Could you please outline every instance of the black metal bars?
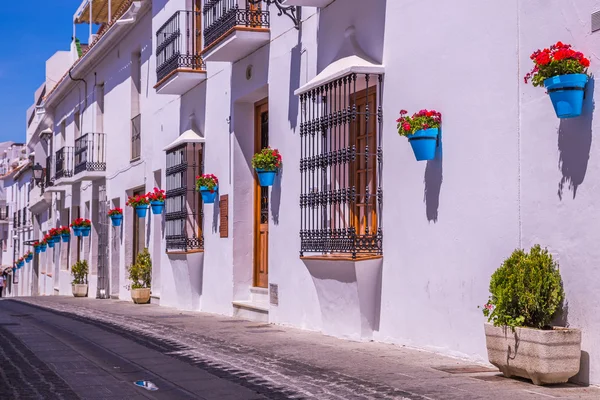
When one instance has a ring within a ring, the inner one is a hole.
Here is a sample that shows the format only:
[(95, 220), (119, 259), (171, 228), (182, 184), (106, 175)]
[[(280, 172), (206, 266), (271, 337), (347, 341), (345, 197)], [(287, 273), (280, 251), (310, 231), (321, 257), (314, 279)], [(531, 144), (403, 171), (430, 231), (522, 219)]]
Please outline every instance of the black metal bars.
[(69, 146), (64, 146), (56, 152), (55, 159), (55, 179), (68, 178), (73, 176), (73, 147)]
[[(204, 18), (204, 46), (205, 48), (213, 44), (235, 27), (258, 28), (270, 28), (270, 18), (267, 3), (263, 0), (256, 1), (256, 4), (252, 4), (247, 0), (204, 0), (203, 12)], [(242, 8), (238, 3), (242, 2)]]
[(75, 140), (74, 157), (74, 173), (75, 175), (85, 171), (106, 171), (106, 154), (105, 139), (106, 135), (103, 133), (88, 133)]

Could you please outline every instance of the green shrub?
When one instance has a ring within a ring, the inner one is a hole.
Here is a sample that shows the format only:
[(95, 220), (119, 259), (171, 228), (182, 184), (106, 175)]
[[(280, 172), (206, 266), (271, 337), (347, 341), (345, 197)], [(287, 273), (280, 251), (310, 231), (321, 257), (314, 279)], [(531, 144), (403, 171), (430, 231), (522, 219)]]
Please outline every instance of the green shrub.
[(546, 249), (541, 249), (540, 245), (536, 245), (527, 253), (520, 249), (514, 251), (510, 257), (492, 275), (489, 288), (491, 295), (483, 310), (484, 315), (496, 326), (522, 326), (540, 329), (548, 327), (556, 313), (561, 309), (564, 296), (561, 278), (558, 266)]
[(86, 284), (87, 282), (88, 269), (88, 264), (86, 260), (77, 261), (72, 267), (71, 272), (73, 279), (72, 284)]
[(152, 264), (150, 255), (147, 248), (146, 248), (137, 255), (135, 263), (128, 268), (129, 278), (131, 282), (131, 289), (146, 288), (150, 288), (151, 284)]

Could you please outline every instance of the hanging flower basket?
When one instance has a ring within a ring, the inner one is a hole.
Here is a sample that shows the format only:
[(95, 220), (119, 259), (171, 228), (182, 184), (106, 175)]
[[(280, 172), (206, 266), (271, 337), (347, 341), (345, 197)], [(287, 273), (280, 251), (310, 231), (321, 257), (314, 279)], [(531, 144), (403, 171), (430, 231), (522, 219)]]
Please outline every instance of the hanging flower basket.
[(218, 193), (218, 179), (215, 175), (211, 174), (204, 174), (204, 175), (196, 177), (196, 189), (200, 192), (202, 197), (203, 203), (208, 204), (212, 204), (214, 203)]
[(62, 242), (67, 243), (70, 241), (70, 228), (67, 226), (61, 226), (63, 227), (59, 228), (60, 234), (61, 239), (62, 237)]
[(80, 237), (82, 236), (81, 232), (81, 228), (78, 226), (72, 226), (73, 232), (75, 237)]
[(76, 237), (85, 236), (89, 236), (89, 235), (91, 231), (91, 221), (88, 219), (78, 218), (71, 223), (71, 226)]
[(40, 246), (40, 251), (43, 252), (41, 253), (46, 252), (47, 247), (47, 243), (43, 242), (42, 242)]
[(30, 251), (28, 251), (25, 255), (24, 257), (26, 262), (29, 263), (32, 261), (33, 257), (33, 253)]
[(108, 216), (111, 218), (112, 226), (116, 227), (121, 226), (122, 221), (123, 217), (123, 210), (120, 208), (116, 207), (108, 211)]
[(138, 218), (146, 218), (149, 202), (147, 195), (138, 195), (134, 197), (130, 196), (127, 201), (126, 205), (134, 208), (136, 212)]
[(48, 234), (49, 235), (45, 235), (44, 240), (49, 248), (54, 248), (55, 243), (54, 241), (54, 237)]
[(33, 243), (34, 251), (37, 254), (41, 253), (41, 243), (38, 241), (37, 241)]
[(434, 110), (427, 110), (423, 109), (411, 117), (407, 116), (408, 112), (405, 110), (400, 110), (400, 117), (397, 121), (397, 127), (399, 135), (407, 137), (417, 161), (423, 161), (436, 159), (435, 158), (439, 140), (439, 128), (441, 124), (441, 113)]
[(534, 64), (534, 68), (524, 78), (526, 84), (530, 79), (535, 87), (541, 86), (546, 88), (558, 118), (572, 118), (580, 116), (582, 112), (585, 88), (589, 79), (588, 70), (590, 62), (582, 53), (571, 49), (571, 45), (558, 42), (548, 49), (536, 50), (530, 57)]
[(24, 266), (24, 260), (25, 259), (21, 258), (17, 261), (17, 267), (20, 268)]
[(275, 178), (279, 171), (282, 165), (282, 157), (277, 149), (272, 149), (269, 147), (261, 150), (261, 152), (255, 154), (252, 159), (252, 165), (256, 172), (260, 186), (265, 187), (273, 186)]
[(162, 214), (164, 207), (166, 198), (164, 189), (163, 191), (155, 187), (153, 192), (149, 192), (146, 196), (150, 201), (151, 208), (154, 215)]

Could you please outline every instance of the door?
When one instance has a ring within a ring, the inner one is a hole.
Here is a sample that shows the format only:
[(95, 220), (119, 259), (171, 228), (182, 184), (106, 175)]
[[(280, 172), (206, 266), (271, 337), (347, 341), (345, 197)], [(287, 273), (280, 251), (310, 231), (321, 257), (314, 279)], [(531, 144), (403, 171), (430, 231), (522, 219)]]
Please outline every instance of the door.
[[(145, 224), (145, 218), (140, 218), (136, 215), (134, 210), (133, 221), (133, 240), (132, 263), (136, 262), (137, 255), (144, 249), (145, 245), (145, 236), (144, 238), (145, 230), (144, 232)], [(131, 194), (135, 197), (139, 195), (143, 196), (145, 194), (142, 189), (138, 189)]]
[[(266, 288), (268, 284), (268, 245), (269, 211), (269, 192), (268, 187), (262, 187), (258, 184), (258, 180), (255, 176), (254, 202), (255, 204), (254, 210), (255, 230), (254, 273), (254, 286), (259, 287)], [(268, 102), (266, 99), (255, 104), (255, 153), (269, 146), (268, 127)]]
[[(203, 49), (202, 44), (202, 29), (201, 31), (202, 23), (202, 0), (195, 0), (194, 13), (195, 13), (194, 20), (194, 26), (192, 38), (193, 42), (192, 47), (194, 50), (194, 56), (196, 56), (200, 55)], [(201, 65), (195, 65), (196, 58), (194, 57), (193, 64), (194, 69), (200, 69)]]

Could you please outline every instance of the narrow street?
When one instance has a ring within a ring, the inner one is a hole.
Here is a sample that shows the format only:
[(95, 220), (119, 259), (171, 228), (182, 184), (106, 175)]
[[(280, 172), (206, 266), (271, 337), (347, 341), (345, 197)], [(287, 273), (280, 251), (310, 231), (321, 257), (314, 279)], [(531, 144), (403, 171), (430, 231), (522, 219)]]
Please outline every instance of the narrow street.
[[(537, 387), (528, 382), (503, 378), (496, 372), (483, 366), (391, 345), (345, 341), (310, 332), (212, 315), (179, 311), (151, 305), (137, 306), (127, 302), (59, 297), (44, 297), (0, 301), (0, 399), (199, 399), (240, 400), (265, 399), (525, 399), (561, 398), (600, 399), (600, 389), (569, 384), (550, 387)], [(149, 381), (159, 389), (154, 391), (136, 387), (135, 381)]]

